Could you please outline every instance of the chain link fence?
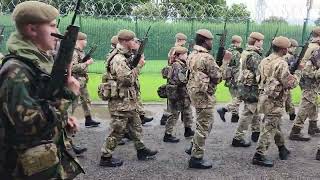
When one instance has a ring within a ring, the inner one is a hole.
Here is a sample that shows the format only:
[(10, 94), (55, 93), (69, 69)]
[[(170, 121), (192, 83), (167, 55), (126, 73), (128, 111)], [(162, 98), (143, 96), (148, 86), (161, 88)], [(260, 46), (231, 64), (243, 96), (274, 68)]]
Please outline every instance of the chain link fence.
[[(102, 73), (104, 69), (103, 61), (110, 48), (110, 40), (113, 35), (116, 35), (119, 30), (125, 28), (135, 31), (138, 37), (142, 37), (150, 25), (149, 42), (145, 50), (145, 55), (147, 59), (158, 63), (148, 63), (149, 67), (144, 71), (147, 71), (159, 73), (160, 66), (164, 65), (166, 61), (155, 61), (158, 60), (166, 60), (169, 49), (173, 46), (175, 41), (174, 37), (176, 33), (180, 32), (185, 33), (188, 37), (188, 43), (191, 42), (196, 30), (202, 28), (208, 28), (213, 34), (222, 33), (225, 20), (227, 20), (227, 46), (229, 45), (231, 36), (236, 34), (242, 36), (245, 41), (251, 31), (255, 31), (262, 32), (265, 36), (265, 42), (264, 47), (267, 51), (270, 45), (269, 41), (272, 39), (277, 28), (279, 27), (279, 31), (278, 35), (284, 35), (290, 38), (294, 38), (301, 42), (303, 25), (293, 25), (282, 23), (273, 23), (259, 24), (250, 19), (247, 11), (237, 12), (231, 11), (225, 6), (212, 5), (208, 4), (204, 5), (196, 2), (192, 3), (154, 3), (150, 2), (146, 3), (136, 2), (124, 3), (120, 1), (92, 0), (82, 1), (81, 10), (77, 23), (80, 25), (80, 30), (88, 35), (88, 44), (97, 44), (98, 48), (93, 57), (99, 62), (94, 64), (90, 69), (91, 72)], [(0, 26), (5, 26), (5, 41), (15, 29), (10, 16), (16, 4), (23, 2), (20, 0), (0, 0)], [(74, 7), (76, 2), (69, 0), (47, 0), (46, 2), (54, 6), (59, 10), (61, 14), (59, 29), (62, 33), (71, 21)], [(213, 52), (217, 52), (219, 40), (219, 37), (215, 35)], [(5, 43), (0, 44), (0, 51), (5, 52)], [(308, 27), (306, 33), (310, 32), (311, 27)]]

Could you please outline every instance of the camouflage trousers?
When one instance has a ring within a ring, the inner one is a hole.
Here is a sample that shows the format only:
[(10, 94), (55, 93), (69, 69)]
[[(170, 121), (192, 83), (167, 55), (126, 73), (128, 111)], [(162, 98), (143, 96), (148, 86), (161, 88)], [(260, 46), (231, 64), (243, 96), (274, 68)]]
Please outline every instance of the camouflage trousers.
[(166, 123), (165, 128), (165, 133), (168, 134), (173, 134), (173, 129), (176, 124), (178, 119), (179, 119), (179, 115), (181, 114), (181, 118), (184, 124), (184, 127), (187, 128), (187, 127), (190, 128), (192, 127), (192, 121), (193, 119), (192, 110), (190, 106), (189, 106), (180, 111), (176, 109), (172, 108), (169, 109), (169, 116)]
[(239, 107), (241, 103), (241, 101), (238, 97), (237, 89), (235, 88), (233, 88), (229, 87), (229, 91), (231, 95), (232, 99), (232, 102), (228, 104), (227, 103), (226, 109), (233, 114), (239, 114)]
[(234, 139), (241, 140), (245, 138), (245, 131), (249, 130), (248, 129), (250, 124), (251, 124), (251, 131), (254, 132), (260, 132), (260, 123), (261, 119), (257, 111), (257, 103), (251, 103), (245, 102), (243, 111), (241, 113), (237, 129), (236, 130)]
[(290, 114), (294, 114), (295, 112), (295, 110), (294, 105), (292, 101), (292, 97), (291, 92), (289, 92), (285, 102), (285, 108), (287, 113)]
[(129, 132), (133, 142), (137, 150), (145, 148), (145, 146), (141, 139), (142, 139), (142, 128), (141, 121), (139, 115), (137, 111), (117, 111), (115, 112), (110, 112), (112, 120), (110, 126), (111, 128), (109, 136), (105, 139), (104, 143), (101, 149), (102, 155), (102, 156), (107, 157), (111, 157), (114, 150), (117, 146), (118, 144), (118, 140), (122, 139), (123, 135), (123, 132), (127, 126), (128, 125)]
[(256, 151), (261, 154), (264, 155), (267, 151), (270, 146), (270, 142), (272, 138), (274, 139), (275, 143), (277, 146), (281, 146), (284, 145), (285, 142), (283, 132), (282, 134), (280, 126), (281, 124), (281, 119), (282, 115), (280, 114), (276, 115), (265, 115), (263, 119), (263, 123), (262, 126), (261, 131), (257, 145)]
[(192, 152), (191, 156), (197, 158), (203, 158), (205, 149), (205, 143), (206, 139), (209, 135), (211, 131), (214, 120), (214, 108), (196, 108), (196, 128), (194, 136), (192, 140), (193, 147), (192, 148)]
[[(140, 119), (140, 116), (145, 116), (145, 112), (143, 106), (142, 101), (139, 95), (138, 98), (138, 104), (137, 102), (138, 106), (137, 109), (139, 116)], [(129, 123), (127, 123), (126, 127), (123, 132), (123, 136), (125, 133), (129, 134)]]
[(318, 117), (318, 111), (317, 102), (318, 96), (317, 98), (317, 93), (311, 90), (303, 90), (302, 95), (301, 101), (299, 107), (299, 108), (294, 124), (294, 126), (297, 126), (302, 128), (304, 127), (304, 123), (307, 118), (309, 118), (310, 121), (317, 121)]
[(91, 116), (91, 103), (89, 95), (86, 84), (85, 86), (80, 88), (80, 94), (76, 100), (72, 102), (72, 112), (70, 113), (74, 114), (75, 110), (78, 106), (79, 102), (79, 97), (81, 102), (81, 103), (84, 113), (85, 116)]

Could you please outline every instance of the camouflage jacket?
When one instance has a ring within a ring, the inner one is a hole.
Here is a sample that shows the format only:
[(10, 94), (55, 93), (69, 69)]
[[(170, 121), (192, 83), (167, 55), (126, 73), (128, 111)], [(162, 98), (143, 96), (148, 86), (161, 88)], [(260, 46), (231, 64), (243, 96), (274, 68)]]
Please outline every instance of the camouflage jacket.
[(104, 74), (102, 82), (106, 83), (105, 88), (110, 88), (112, 93), (108, 99), (109, 103), (108, 106), (110, 111), (114, 112), (119, 111), (129, 111), (137, 109), (138, 103), (137, 105), (138, 99), (138, 90), (136, 84), (137, 79), (140, 72), (141, 67), (139, 64), (135, 69), (130, 69), (128, 63), (128, 59), (131, 58), (132, 54), (129, 50), (124, 48), (121, 44), (117, 44), (116, 50), (108, 57), (106, 69), (106, 73)]
[(238, 75), (239, 75), (240, 60), (241, 54), (236, 46), (232, 45), (231, 46), (228, 50), (229, 51), (232, 53), (232, 57), (231, 61), (227, 64), (228, 63), (223, 62), (223, 78), (225, 81), (225, 86), (228, 87), (236, 88), (237, 84)]
[(257, 80), (258, 72), (258, 66), (260, 63), (262, 59), (261, 50), (260, 50), (253, 46), (248, 45), (248, 47), (242, 52), (240, 60), (240, 68), (238, 80), (239, 92), (240, 99), (249, 102), (257, 102), (259, 94), (258, 89), (258, 84)]
[(208, 50), (200, 46), (195, 45), (193, 51), (189, 56), (187, 60), (188, 67), (190, 74), (189, 80), (187, 86), (188, 92), (190, 96), (192, 104), (195, 108), (210, 108), (214, 107), (215, 101), (214, 93), (215, 93), (217, 85), (221, 82), (222, 78), (222, 73), (219, 67), (216, 63), (213, 56), (209, 52)]
[(80, 83), (82, 87), (87, 83), (88, 79), (88, 74), (87, 76), (88, 70), (88, 66), (85, 62), (81, 62), (85, 55), (84, 51), (77, 48), (75, 48), (72, 59), (72, 74)]
[(259, 82), (259, 87), (262, 91), (259, 99), (259, 103), (258, 108), (261, 113), (272, 114), (281, 114), (284, 110), (284, 103), (287, 98), (288, 93), (289, 95), (289, 90), (297, 86), (299, 81), (301, 72), (298, 70), (295, 75), (292, 75), (289, 70), (289, 68), (284, 56), (280, 56), (277, 54), (273, 53), (267, 57), (263, 59), (259, 65), (259, 74), (258, 78), (260, 83)]
[[(40, 79), (41, 75), (39, 71), (50, 75), (53, 63), (53, 59), (44, 52), (39, 51), (34, 44), (30, 41), (23, 40), (22, 36), (16, 32), (12, 33), (7, 43), (8, 51), (12, 54), (22, 57), (25, 59), (23, 63), (20, 59), (11, 58), (4, 64), (0, 71), (1, 76), (0, 83), (0, 117), (0, 147), (0, 164), (6, 166), (5, 172), (8, 176), (23, 177), (33, 175), (34, 180), (39, 175), (46, 179), (53, 178), (73, 178), (83, 170), (74, 160), (67, 156), (64, 141), (65, 126), (67, 121), (67, 109), (70, 104), (72, 99), (57, 99), (53, 102), (39, 99), (37, 93), (39, 90), (39, 86), (45, 86), (47, 82)], [(52, 170), (51, 174), (45, 171), (48, 167)], [(0, 175), (4, 172), (0, 166)], [(66, 173), (65, 169), (73, 169)], [(58, 107), (52, 104), (60, 104)], [(5, 148), (1, 147), (5, 144)]]
[(1, 52), (0, 55), (0, 62), (3, 58), (4, 56)]
[(303, 58), (302, 59), (301, 63), (304, 64), (309, 60), (313, 52), (320, 47), (320, 42), (312, 41), (311, 42), (308, 47)]

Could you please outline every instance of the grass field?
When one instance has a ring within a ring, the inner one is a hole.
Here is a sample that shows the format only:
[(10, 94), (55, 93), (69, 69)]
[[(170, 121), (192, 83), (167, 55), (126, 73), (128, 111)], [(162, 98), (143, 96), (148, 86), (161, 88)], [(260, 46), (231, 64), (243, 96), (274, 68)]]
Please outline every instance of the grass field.
[[(141, 87), (142, 99), (145, 102), (153, 102), (166, 101), (158, 97), (157, 92), (158, 87), (166, 82), (162, 77), (160, 73), (161, 68), (166, 65), (166, 60), (151, 60), (153, 61), (148, 61), (143, 69), (142, 73), (139, 78)], [(97, 88), (101, 81), (101, 77), (104, 70), (104, 65), (102, 61), (96, 61), (89, 69), (90, 72), (96, 72), (89, 74), (90, 80), (89, 79), (88, 89), (90, 94), (93, 101), (97, 101), (100, 100), (97, 94)], [(216, 95), (218, 103), (223, 103), (231, 101), (231, 97), (229, 93), (228, 88), (224, 86), (223, 82), (218, 85)], [(299, 103), (301, 92), (300, 88), (295, 88), (297, 89), (292, 90), (293, 101), (296, 105)]]

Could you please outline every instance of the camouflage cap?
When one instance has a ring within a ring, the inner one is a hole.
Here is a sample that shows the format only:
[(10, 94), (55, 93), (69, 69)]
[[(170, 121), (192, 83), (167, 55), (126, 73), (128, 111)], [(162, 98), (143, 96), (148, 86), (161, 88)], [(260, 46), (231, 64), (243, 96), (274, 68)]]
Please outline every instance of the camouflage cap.
[(187, 40), (187, 36), (185, 34), (181, 33), (177, 33), (175, 36), (176, 39), (181, 40)]
[(264, 35), (258, 32), (253, 32), (248, 36), (251, 38), (253, 38), (259, 40), (264, 40)]
[(241, 36), (235, 35), (233, 36), (232, 37), (232, 41), (234, 41), (240, 43), (242, 42), (242, 40)]
[(312, 30), (314, 36), (320, 36), (320, 26), (318, 26), (316, 27)]
[(77, 38), (77, 40), (86, 40), (87, 39), (87, 35), (85, 33), (79, 32)]
[(184, 47), (180, 46), (178, 46), (174, 48), (175, 53), (178, 54), (184, 54), (188, 52), (188, 49)]
[(200, 29), (195, 33), (201, 35), (209, 39), (213, 39), (213, 35), (212, 34), (209, 30), (205, 29)]
[(55, 19), (59, 16), (59, 11), (54, 7), (45, 3), (36, 1), (24, 1), (26, 2), (19, 3), (15, 8), (12, 14), (13, 21), (15, 21), (16, 25), (39, 23), (42, 23), (49, 22)]
[(117, 36), (113, 36), (111, 39), (111, 44), (118, 44), (118, 37)]
[(279, 36), (275, 38), (274, 39), (272, 42), (272, 44), (280, 48), (289, 48), (291, 46), (291, 42), (290, 41), (287, 37)]
[(294, 39), (291, 38), (290, 40), (291, 44), (291, 47), (298, 47), (299, 46), (298, 42)]
[(126, 29), (121, 30), (119, 31), (117, 37), (118, 35), (118, 40), (133, 40), (136, 36), (134, 32)]

